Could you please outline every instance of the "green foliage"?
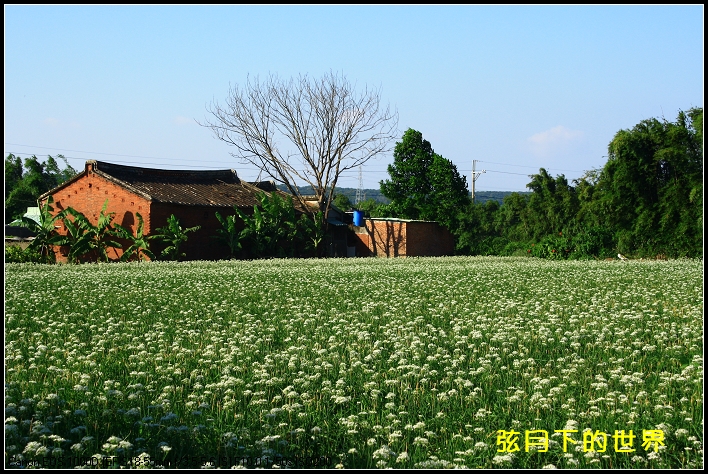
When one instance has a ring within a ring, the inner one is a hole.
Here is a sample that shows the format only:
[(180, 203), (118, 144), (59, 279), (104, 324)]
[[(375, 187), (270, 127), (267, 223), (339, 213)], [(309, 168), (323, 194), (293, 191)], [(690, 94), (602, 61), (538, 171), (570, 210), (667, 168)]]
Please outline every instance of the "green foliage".
[(37, 252), (41, 256), (40, 263), (56, 263), (56, 257), (54, 250), (54, 245), (60, 245), (64, 242), (64, 238), (57, 231), (57, 224), (63, 217), (62, 213), (53, 216), (54, 209), (52, 205), (54, 202), (52, 196), (49, 196), (44, 204), (40, 206), (40, 222), (38, 223), (32, 219), (22, 216), (20, 218), (25, 226), (36, 235), (27, 248), (30, 252)]
[(27, 207), (36, 207), (39, 196), (61, 184), (75, 175), (76, 171), (69, 164), (64, 156), (58, 155), (64, 162), (66, 167), (62, 170), (52, 156), (48, 156), (47, 160), (40, 163), (37, 157), (33, 156), (24, 160), (24, 168), (19, 157), (9, 153), (5, 160), (5, 224), (21, 217), (26, 211)]
[[(244, 228), (240, 234), (241, 246), (247, 257), (257, 258), (276, 257), (291, 257), (297, 255), (299, 244), (302, 240), (300, 232), (303, 225), (309, 226), (311, 219), (298, 220), (292, 198), (284, 198), (275, 192), (270, 195), (262, 191), (258, 197), (260, 205), (254, 206), (253, 216), (246, 214), (238, 208), (234, 209), (244, 223)], [(312, 228), (317, 227), (317, 221), (312, 220)], [(323, 223), (319, 222), (319, 229), (323, 229)], [(321, 239), (316, 242), (315, 248), (319, 246)], [(313, 219), (319, 219), (316, 215)]]
[[(262, 191), (258, 196), (259, 205), (254, 206), (253, 215), (248, 215), (234, 205), (236, 214), (225, 218), (217, 213), (217, 217), (222, 224), (222, 228), (215, 237), (229, 246), (233, 258), (240, 250), (241, 257), (248, 258), (295, 257), (320, 256), (325, 230), (324, 213), (319, 211), (312, 215), (296, 213), (292, 198), (284, 197), (277, 193), (268, 194)], [(236, 216), (243, 220), (243, 229), (239, 231)]]
[(621, 252), (629, 254), (664, 254), (673, 256), (702, 255), (702, 203), (694, 198), (702, 192), (703, 156), (702, 147), (702, 109), (691, 109), (688, 113), (680, 112), (675, 124), (664, 120), (651, 119), (642, 121), (631, 130), (623, 130), (617, 133), (608, 147), (608, 161), (598, 179), (594, 211), (608, 216), (606, 225), (612, 229)]
[(221, 224), (222, 228), (216, 230), (217, 234), (214, 238), (228, 246), (230, 253), (230, 258), (234, 258), (242, 248), (240, 241), (240, 231), (236, 223), (236, 215), (230, 215), (225, 217), (227, 218), (222, 217), (218, 211), (215, 214), (218, 220)]
[(527, 238), (536, 240), (559, 232), (571, 222), (578, 212), (579, 207), (578, 200), (573, 187), (569, 185), (565, 177), (560, 175), (554, 179), (549, 175), (545, 169), (541, 168), (539, 173), (531, 176), (531, 181), (527, 186), (532, 191), (525, 209), (521, 214), (521, 218), (524, 223)]
[(394, 163), (388, 166), (389, 180), (381, 181), (380, 186), (381, 192), (392, 202), (387, 206), (392, 212), (403, 218), (416, 219), (420, 217), (421, 208), (426, 207), (430, 192), (430, 183), (426, 172), (432, 163), (433, 150), (430, 143), (422, 138), (422, 133), (409, 128), (404, 134), (401, 142), (396, 143), (394, 151)]
[[(78, 263), (84, 261), (95, 262), (100, 261), (109, 263), (108, 248), (122, 248), (122, 244), (114, 239), (123, 235), (116, 231), (112, 224), (115, 212), (107, 213), (108, 199), (106, 199), (99, 214), (98, 220), (95, 225), (82, 213), (70, 207), (61, 213), (66, 228), (68, 232), (65, 243), (69, 245), (68, 260), (73, 263)], [(68, 217), (73, 216), (73, 220)]]
[(384, 217), (381, 210), (387, 205), (378, 201), (373, 198), (369, 198), (362, 201), (357, 205), (358, 210), (360, 210), (364, 212), (366, 216), (373, 217)]
[(116, 235), (128, 241), (130, 244), (123, 252), (119, 261), (128, 261), (135, 260), (140, 261), (148, 259), (155, 260), (155, 255), (149, 248), (149, 240), (144, 233), (144, 221), (140, 213), (135, 213), (138, 223), (135, 235), (129, 230), (119, 224), (114, 224)]
[(387, 167), (391, 179), (380, 182), (381, 192), (392, 202), (381, 208), (381, 214), (392, 217), (437, 221), (450, 230), (454, 227), (457, 213), (469, 200), (465, 176), (461, 176), (452, 162), (434, 152), (429, 142), (423, 139), (421, 133), (409, 128), (404, 134), (401, 141), (396, 144), (394, 151), (394, 163)]
[(34, 249), (24, 248), (24, 249), (18, 245), (5, 245), (5, 263), (46, 263), (46, 260), (41, 253)]
[(452, 162), (437, 154), (433, 154), (433, 161), (427, 172), (431, 188), (431, 198), (421, 215), (421, 219), (436, 221), (449, 230), (453, 229), (457, 226), (456, 218), (460, 210), (471, 202), (468, 194), (466, 178), (460, 175), (456, 167)]
[(337, 193), (333, 200), (333, 204), (338, 208), (344, 211), (352, 210), (353, 204), (348, 196), (343, 194)]
[(457, 238), (457, 252), (475, 255), (508, 255), (513, 246), (505, 245), (504, 253), (497, 253), (504, 238), (510, 243), (523, 244), (527, 254), (542, 258), (601, 259), (614, 256), (618, 253), (634, 257), (654, 257), (658, 255), (673, 257), (700, 257), (703, 253), (703, 193), (702, 108), (679, 113), (676, 123), (656, 119), (644, 120), (632, 129), (619, 131), (609, 145), (608, 161), (602, 169), (588, 171), (571, 185), (563, 175), (553, 177), (543, 168), (531, 177), (529, 196), (513, 193), (505, 197), (501, 208), (491, 210), (491, 217), (478, 207), (467, 207), (452, 230)]
[(484, 204), (470, 201), (466, 206), (462, 208), (457, 217), (457, 226), (453, 229), (456, 237), (456, 248), (458, 253), (469, 255), (501, 255), (500, 251), (505, 247), (507, 239), (499, 236), (494, 227), (494, 217), (500, 207), (497, 201), (488, 201)]
[(531, 244), (530, 252), (530, 256), (544, 258), (552, 260), (562, 260), (568, 258), (572, 250), (571, 240), (560, 232), (558, 234), (545, 236), (537, 243)]
[(301, 215), (298, 224), (298, 236), (305, 241), (305, 252), (302, 256), (308, 256), (308, 254), (316, 257), (320, 257), (321, 247), (321, 243), (325, 236), (325, 229), (324, 214), (320, 211), (312, 216), (304, 215), (306, 214)]
[(179, 250), (181, 245), (188, 240), (188, 233), (199, 230), (202, 226), (196, 226), (188, 228), (182, 228), (177, 217), (173, 214), (167, 219), (167, 224), (163, 227), (155, 229), (155, 234), (151, 235), (148, 239), (154, 239), (167, 246), (160, 253), (160, 258), (165, 260), (178, 261), (187, 255)]
[(581, 260), (598, 259), (604, 259), (615, 255), (613, 244), (612, 235), (609, 229), (599, 226), (594, 226), (586, 229), (572, 238), (572, 248), (568, 258)]
[[(10, 194), (17, 186), (22, 179), (23, 173), (23, 168), (21, 159), (13, 154), (9, 154), (5, 159), (5, 200), (7, 200)], [(7, 202), (6, 204), (6, 212), (7, 210)]]

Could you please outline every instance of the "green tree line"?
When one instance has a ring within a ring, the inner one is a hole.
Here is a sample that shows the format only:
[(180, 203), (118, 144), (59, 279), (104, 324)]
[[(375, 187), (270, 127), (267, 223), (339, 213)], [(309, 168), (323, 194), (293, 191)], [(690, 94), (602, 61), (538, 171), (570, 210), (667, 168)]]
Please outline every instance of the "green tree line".
[(76, 175), (77, 171), (71, 166), (63, 155), (56, 156), (64, 162), (65, 167), (61, 169), (56, 160), (50, 155), (42, 162), (34, 155), (24, 160), (24, 164), (20, 157), (9, 153), (5, 160), (5, 225), (24, 215), (28, 207), (36, 207), (38, 197), (44, 193), (58, 186)]
[(366, 209), (371, 216), (431, 220), (437, 220), (456, 236), (457, 253), (469, 255), (526, 255), (555, 259), (583, 259), (615, 257), (619, 253), (634, 257), (703, 257), (703, 108), (692, 108), (686, 112), (680, 111), (675, 122), (653, 118), (641, 122), (631, 129), (618, 131), (608, 146), (608, 160), (603, 168), (587, 171), (583, 177), (569, 182), (564, 175), (552, 176), (544, 169), (530, 176), (529, 193), (510, 193), (502, 201), (471, 202), (465, 182), (452, 163), (436, 154), (420, 132), (409, 129), (394, 149), (394, 162), (389, 168), (390, 179), (381, 182), (381, 191), (391, 202), (386, 205), (375, 205)]
[[(555, 259), (582, 259), (614, 257), (619, 253), (632, 257), (703, 257), (703, 108), (693, 108), (685, 112), (680, 111), (675, 122), (654, 118), (642, 121), (633, 128), (617, 132), (608, 146), (608, 160), (603, 168), (588, 171), (580, 178), (569, 182), (564, 175), (552, 176), (544, 169), (530, 176), (529, 193), (512, 193), (505, 196), (501, 204), (496, 200), (474, 203), (470, 200), (465, 177), (460, 175), (453, 163), (436, 153), (420, 132), (409, 128), (394, 148), (394, 162), (388, 167), (389, 179), (380, 183), (381, 194), (390, 202), (384, 203), (370, 199), (357, 205), (373, 217), (391, 217), (437, 221), (454, 233), (457, 253), (469, 255), (524, 255)], [(321, 216), (296, 218), (292, 202), (263, 194), (252, 216), (237, 211), (235, 216), (217, 216), (223, 227), (215, 237), (229, 247), (231, 257), (318, 256), (324, 228)], [(38, 196), (77, 173), (68, 165), (62, 171), (51, 156), (42, 164), (34, 156), (25, 160), (24, 171), (19, 158), (9, 155), (6, 159), (6, 222), (21, 216), (27, 207), (35, 205)], [(127, 259), (150, 255), (146, 237), (111, 227), (111, 218), (102, 212), (97, 227), (71, 210), (61, 218), (71, 216), (67, 237), (82, 242), (75, 252), (105, 260), (104, 243), (119, 243), (110, 239), (116, 236), (133, 241)], [(179, 247), (189, 229), (182, 229), (175, 220), (162, 229), (162, 240), (169, 252), (157, 258), (180, 259)], [(51, 259), (43, 245), (59, 237), (50, 234), (54, 226), (50, 215), (38, 228), (42, 237), (32, 248), (43, 259)], [(334, 203), (345, 209), (352, 205), (348, 197), (340, 194)], [(236, 225), (236, 214), (242, 220), (244, 228)]]

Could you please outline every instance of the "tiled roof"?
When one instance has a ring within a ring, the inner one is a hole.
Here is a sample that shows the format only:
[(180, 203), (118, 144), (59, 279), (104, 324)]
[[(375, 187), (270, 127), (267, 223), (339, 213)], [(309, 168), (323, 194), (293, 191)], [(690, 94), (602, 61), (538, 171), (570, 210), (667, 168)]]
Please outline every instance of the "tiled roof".
[[(234, 170), (195, 171), (191, 170), (168, 170), (145, 168), (113, 164), (100, 161), (88, 161), (87, 166), (93, 164), (95, 173), (153, 201), (189, 205), (224, 207), (236, 205), (240, 207), (252, 207), (258, 203), (257, 194), (262, 191), (258, 186), (239, 179)], [(267, 185), (260, 185), (267, 189)]]
[[(93, 160), (88, 160), (85, 166), (85, 170), (59, 186), (41, 195), (38, 201), (42, 201), (48, 196), (53, 195), (61, 189), (88, 175), (90, 168), (96, 174), (150, 201), (187, 205), (221, 207), (232, 207), (251, 208), (259, 204), (258, 195), (264, 191), (268, 194), (276, 192), (283, 198), (292, 198), (291, 194), (278, 190), (273, 181), (263, 181), (252, 183), (240, 180), (234, 170), (164, 170), (121, 165)], [(304, 207), (293, 197), (295, 209), (300, 212), (304, 212)]]

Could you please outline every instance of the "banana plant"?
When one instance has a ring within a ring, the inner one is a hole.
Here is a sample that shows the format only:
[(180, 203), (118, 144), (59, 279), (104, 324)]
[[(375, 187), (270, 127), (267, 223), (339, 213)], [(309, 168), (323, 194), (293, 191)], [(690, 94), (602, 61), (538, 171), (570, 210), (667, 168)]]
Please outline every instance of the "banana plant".
[(46, 202), (40, 206), (40, 222), (38, 223), (32, 219), (23, 216), (21, 219), (24, 225), (31, 231), (36, 234), (34, 238), (28, 246), (28, 250), (40, 253), (42, 263), (56, 263), (56, 256), (54, 250), (54, 245), (61, 245), (65, 242), (66, 238), (57, 232), (57, 223), (63, 219), (63, 213), (53, 214), (54, 209), (52, 205), (54, 202), (53, 197), (49, 196)]
[(138, 223), (135, 235), (120, 224), (115, 224), (115, 229), (118, 236), (129, 241), (131, 245), (125, 249), (119, 260), (123, 262), (133, 259), (140, 261), (149, 259), (154, 261), (155, 255), (149, 248), (148, 237), (144, 235), (144, 221), (140, 213), (135, 213)]
[(301, 237), (305, 242), (305, 247), (311, 248), (316, 257), (320, 257), (320, 246), (325, 234), (324, 215), (321, 210), (311, 217), (304, 214), (302, 214), (298, 223), (300, 230)]
[(236, 207), (235, 210), (240, 218), (244, 221), (245, 226), (240, 235), (240, 239), (248, 242), (249, 251), (259, 258), (264, 256), (269, 245), (270, 237), (265, 231), (265, 220), (263, 214), (258, 206), (254, 206), (254, 212), (253, 216), (249, 216)]
[(244, 222), (244, 228), (240, 235), (241, 240), (248, 242), (248, 250), (258, 258), (264, 257), (291, 256), (295, 253), (298, 228), (294, 207), (291, 199), (287, 200), (274, 193), (270, 197), (262, 191), (258, 197), (260, 205), (254, 206), (253, 216), (247, 215), (235, 206), (235, 211)]
[[(106, 262), (110, 261), (108, 254), (108, 247), (122, 248), (122, 243), (112, 239), (118, 236), (112, 224), (115, 212), (107, 213), (108, 200), (106, 200), (100, 212), (97, 224), (93, 225), (89, 219), (80, 212), (70, 207), (64, 211), (64, 223), (68, 232), (67, 236), (70, 248), (68, 256), (69, 260), (75, 263), (86, 259)], [(73, 221), (67, 217), (73, 217)]]
[(230, 215), (225, 218), (222, 217), (219, 212), (215, 212), (216, 217), (223, 227), (216, 230), (217, 234), (214, 238), (224, 243), (229, 247), (230, 253), (230, 257), (234, 258), (242, 246), (240, 242), (240, 232), (237, 228), (236, 223), (236, 215)]
[(165, 249), (161, 253), (160, 257), (169, 260), (179, 260), (187, 255), (180, 252), (180, 248), (181, 244), (187, 241), (187, 233), (199, 230), (202, 226), (196, 226), (188, 228), (182, 228), (174, 214), (167, 219), (167, 225), (155, 230), (156, 233), (148, 238), (157, 240), (167, 245)]

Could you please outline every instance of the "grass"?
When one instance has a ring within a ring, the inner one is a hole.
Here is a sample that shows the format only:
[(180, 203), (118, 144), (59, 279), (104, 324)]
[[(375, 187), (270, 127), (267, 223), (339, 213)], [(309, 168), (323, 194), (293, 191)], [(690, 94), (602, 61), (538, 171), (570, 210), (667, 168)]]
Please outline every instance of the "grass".
[[(5, 271), (6, 461), (20, 465), (68, 465), (198, 467), (210, 464), (227, 468), (237, 464), (313, 467), (424, 467), (701, 468), (703, 461), (703, 332), (702, 261), (556, 262), (528, 258), (454, 257), (409, 259), (349, 259), (63, 265), (9, 264)], [(548, 452), (525, 451), (525, 433), (534, 429), (548, 432)], [(616, 452), (614, 434), (633, 434), (632, 452)], [(664, 441), (642, 446), (647, 430), (660, 430)], [(519, 432), (517, 445), (506, 445), (498, 430)], [(583, 443), (589, 429), (599, 443)], [(562, 442), (564, 428), (577, 444)]]

